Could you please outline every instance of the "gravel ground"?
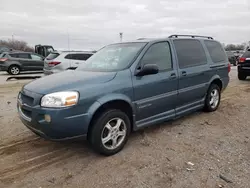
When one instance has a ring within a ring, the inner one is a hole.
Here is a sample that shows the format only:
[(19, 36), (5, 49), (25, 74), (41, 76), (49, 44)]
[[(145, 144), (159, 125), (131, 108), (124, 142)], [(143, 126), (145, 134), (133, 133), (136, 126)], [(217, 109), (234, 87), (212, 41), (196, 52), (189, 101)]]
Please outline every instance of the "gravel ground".
[(214, 188), (218, 187), (239, 188), (250, 188), (250, 182), (250, 146), (249, 142), (250, 132), (250, 120), (248, 116), (250, 109), (250, 80), (240, 82), (236, 78), (236, 69), (232, 68), (230, 85), (223, 94), (220, 107), (215, 113), (208, 113), (198, 112), (180, 119), (146, 129), (132, 134), (125, 148), (115, 156), (107, 157), (100, 156), (92, 152), (85, 141), (56, 143), (39, 138), (24, 127), (18, 118), (16, 110), (16, 96), (23, 83), (15, 82), (0, 85), (0, 187), (26, 188), (63, 187), (67, 188), (86, 187), (104, 188), (109, 187), (135, 187), (194, 188)]

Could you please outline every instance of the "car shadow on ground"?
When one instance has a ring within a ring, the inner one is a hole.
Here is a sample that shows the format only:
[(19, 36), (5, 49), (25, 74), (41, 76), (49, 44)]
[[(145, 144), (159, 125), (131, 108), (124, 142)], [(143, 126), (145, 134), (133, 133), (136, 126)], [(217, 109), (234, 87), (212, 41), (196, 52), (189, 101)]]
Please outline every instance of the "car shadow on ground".
[(36, 74), (41, 74), (44, 72), (42, 71), (35, 71), (33, 72), (22, 72), (18, 75), (11, 75), (8, 73), (7, 72), (5, 73), (0, 74), (1, 77), (1, 75), (4, 76), (18, 76), (23, 75)]
[[(133, 147), (133, 143), (136, 142), (141, 142), (145, 138), (147, 134), (157, 134), (164, 130), (168, 131), (174, 127), (179, 126), (186, 119), (188, 119), (201, 114), (205, 112), (199, 111), (194, 113), (193, 113), (180, 118), (153, 125), (153, 126), (143, 128), (137, 131), (132, 131), (129, 137), (128, 142), (125, 147), (125, 149), (128, 147)], [(102, 157), (102, 155), (96, 153), (92, 150), (91, 146), (88, 142), (87, 140), (77, 139), (79, 140), (69, 140), (57, 142), (53, 141), (48, 141), (42, 138), (37, 141), (42, 143), (37, 144), (43, 147), (44, 147), (44, 144), (48, 146), (53, 144), (53, 148), (58, 149), (64, 148), (78, 156), (85, 157)], [(33, 142), (30, 146), (34, 149), (36, 149), (38, 145), (34, 145), (34, 143)]]

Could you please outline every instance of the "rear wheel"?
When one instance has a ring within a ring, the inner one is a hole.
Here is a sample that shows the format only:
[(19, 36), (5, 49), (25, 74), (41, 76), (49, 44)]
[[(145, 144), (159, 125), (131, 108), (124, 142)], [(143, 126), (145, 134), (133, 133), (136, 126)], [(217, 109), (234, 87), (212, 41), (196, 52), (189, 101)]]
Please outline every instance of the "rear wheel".
[(128, 139), (129, 134), (131, 129), (131, 124), (129, 119), (127, 115), (123, 112), (119, 110), (115, 109), (111, 109), (102, 113), (94, 122), (91, 130), (90, 131), (89, 140), (94, 150), (99, 153), (105, 155), (109, 156), (119, 152), (121, 150), (122, 150)]
[(216, 84), (212, 84), (209, 88), (206, 96), (205, 103), (205, 111), (209, 112), (213, 112), (213, 111), (217, 110), (218, 106), (219, 107), (221, 96), (221, 92), (220, 87)]
[(15, 65), (13, 65), (9, 67), (8, 72), (9, 74), (14, 75), (18, 75), (20, 73), (20, 69), (19, 66)]
[(247, 76), (245, 74), (238, 72), (238, 79), (241, 80), (245, 80)]

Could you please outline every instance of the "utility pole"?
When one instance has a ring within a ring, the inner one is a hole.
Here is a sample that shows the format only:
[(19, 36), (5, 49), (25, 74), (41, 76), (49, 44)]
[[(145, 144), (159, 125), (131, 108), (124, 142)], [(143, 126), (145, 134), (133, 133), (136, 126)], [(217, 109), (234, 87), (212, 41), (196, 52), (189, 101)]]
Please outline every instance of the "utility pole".
[(119, 33), (120, 37), (120, 42), (122, 42), (123, 37), (123, 33), (121, 32)]
[(69, 32), (67, 28), (67, 32), (68, 44), (68, 49), (70, 52), (70, 41)]
[(14, 41), (14, 34), (12, 34), (12, 41)]

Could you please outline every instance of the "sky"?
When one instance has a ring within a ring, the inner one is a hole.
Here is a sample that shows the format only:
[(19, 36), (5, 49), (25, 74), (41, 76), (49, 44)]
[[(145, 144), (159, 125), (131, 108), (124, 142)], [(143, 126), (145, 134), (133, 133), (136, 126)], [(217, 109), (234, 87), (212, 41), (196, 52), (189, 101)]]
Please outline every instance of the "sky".
[(212, 36), (216, 39), (223, 43), (233, 43), (237, 44), (250, 41), (250, 0), (106, 0), (104, 1), (96, 0), (21, 0), (0, 0), (1, 4), (0, 19), (0, 39), (6, 39), (10, 38), (25, 40), (32, 46), (36, 44), (48, 44), (52, 45), (57, 49), (68, 49), (97, 50), (105, 45), (121, 41), (118, 33), (123, 32), (123, 41), (133, 40), (142, 37), (156, 38), (159, 37), (166, 37), (172, 34), (192, 34)]

